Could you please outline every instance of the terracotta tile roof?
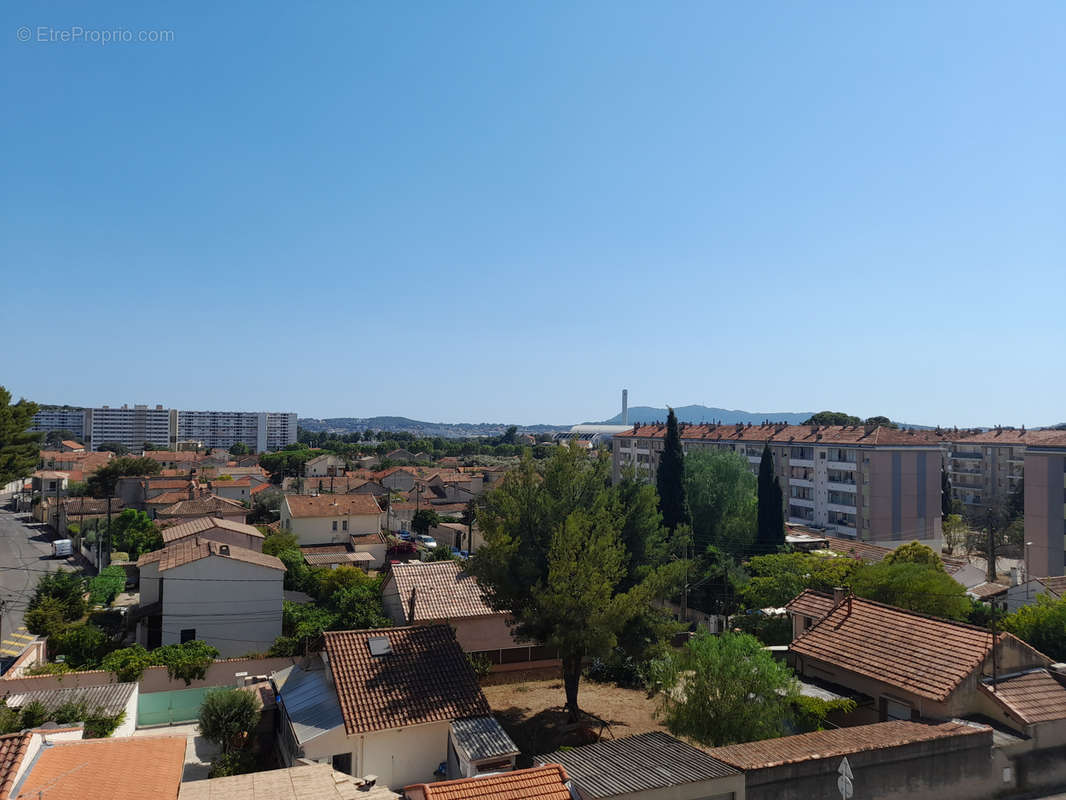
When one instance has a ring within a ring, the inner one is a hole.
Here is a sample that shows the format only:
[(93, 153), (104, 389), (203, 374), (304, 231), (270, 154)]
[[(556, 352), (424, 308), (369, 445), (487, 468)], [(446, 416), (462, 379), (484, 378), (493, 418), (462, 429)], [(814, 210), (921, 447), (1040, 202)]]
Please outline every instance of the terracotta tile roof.
[(405, 787), (405, 793), (410, 796), (423, 798), (427, 800), (571, 800), (572, 795), (567, 785), (569, 779), (564, 768), (556, 763), (542, 766), (480, 777), (468, 778), (425, 784), (417, 784)]
[(28, 732), (21, 732), (0, 736), (0, 799), (6, 800), (14, 785), (16, 775), (22, 761), (26, 754), (32, 735)]
[(999, 596), (1007, 592), (1008, 588), (1005, 584), (984, 582), (970, 588), (967, 593), (978, 599), (985, 599)]
[(166, 491), (145, 500), (145, 505), (169, 506), (185, 500), (190, 500), (188, 489), (182, 490)]
[(340, 553), (351, 552), (351, 547), (344, 543), (326, 543), (322, 544), (301, 545), (300, 550), (305, 554)]
[(852, 539), (829, 536), (825, 536), (829, 544), (829, 550), (836, 553), (850, 556), (866, 563), (878, 563), (893, 550), (870, 543)]
[(367, 564), (374, 561), (374, 557), (371, 553), (363, 552), (336, 552), (320, 553), (304, 553), (305, 563), (312, 566), (326, 566), (343, 564), (366, 567)]
[(988, 727), (951, 722), (935, 725), (899, 720), (866, 725), (834, 729), (708, 749), (708, 754), (741, 770), (754, 770), (828, 758), (837, 758), (855, 753), (894, 747), (920, 742), (958, 736), (990, 734)]
[(264, 536), (255, 526), (215, 517), (199, 517), (164, 529), (162, 535), (164, 543), (168, 544), (180, 539), (199, 534), (214, 529), (220, 529), (242, 534), (263, 540)]
[(171, 516), (178, 516), (183, 517), (212, 515), (218, 513), (235, 513), (247, 510), (240, 502), (211, 495), (205, 497), (181, 500), (169, 506), (160, 509), (156, 512), (160, 517)]
[[(864, 426), (766, 425), (755, 426), (727, 425), (681, 424), (680, 435), (682, 441), (740, 442), (832, 446), (914, 446), (937, 447), (948, 440), (945, 433), (925, 430), (900, 430), (879, 426), (868, 432)], [(666, 423), (638, 426), (630, 430), (615, 434), (615, 438), (665, 438)]]
[(1049, 576), (1051, 577), (1034, 578), (1034, 580), (1041, 584), (1047, 593), (1060, 597), (1066, 594), (1066, 576)]
[(948, 438), (953, 443), (963, 443), (1011, 445), (1016, 446), (1025, 445), (1032, 441), (1039, 440), (1042, 431), (1010, 428), (994, 428), (984, 431), (953, 431), (949, 433)]
[(330, 765), (318, 763), (220, 778), (182, 782), (178, 800), (381, 800), (399, 798), (399, 795), (390, 791), (379, 784), (368, 791), (357, 786), (352, 776), (334, 771)]
[(183, 770), (187, 742), (184, 736), (97, 739), (55, 744), (42, 750), (33, 766), (23, 780), (17, 799), (37, 800), (39, 794), (49, 800), (164, 800), (177, 798)]
[[(226, 545), (213, 541), (196, 537), (187, 537), (170, 543), (163, 549), (144, 554), (136, 562), (139, 567), (149, 563), (158, 562), (160, 572), (194, 562), (213, 555), (281, 571), (285, 570), (284, 564), (277, 557), (235, 545)], [(228, 548), (228, 553), (223, 553), (221, 548)]]
[(231, 480), (225, 480), (213, 479), (211, 483), (213, 487), (223, 488), (232, 487), (251, 487), (251, 479), (247, 476), (242, 477), (236, 477)]
[(207, 457), (191, 451), (172, 451), (151, 450), (143, 452), (143, 457), (163, 463), (198, 463)]
[(278, 488), (267, 482), (253, 487), (249, 493), (250, 496), (254, 496), (265, 490), (273, 488)]
[(76, 441), (72, 440), (62, 440), (61, 444), (66, 447), (71, 448), (74, 450), (83, 449), (84, 445)]
[(1024, 724), (1028, 725), (1056, 720), (1066, 719), (1066, 689), (1060, 681), (1045, 669), (1038, 669), (1000, 679), (995, 683), (986, 680), (981, 683), (981, 689), (1005, 708), (1009, 714), (1015, 716)]
[(789, 612), (816, 619), (821, 619), (833, 609), (833, 596), (808, 589), (802, 592), (790, 601), (784, 608)]
[(375, 497), (371, 494), (339, 495), (329, 494), (327, 495), (287, 495), (285, 499), (292, 517), (300, 518), (337, 517), (352, 515), (364, 515), (381, 514), (381, 509)]
[[(850, 597), (792, 643), (789, 651), (804, 658), (814, 659), (936, 701), (946, 700), (965, 679), (978, 668), (991, 653), (992, 643), (991, 634), (983, 628), (938, 619), (856, 597)], [(1000, 641), (1013, 635), (999, 634)]]
[[(455, 561), (441, 561), (437, 562), (397, 564), (393, 565), (388, 580), (394, 581), (398, 590), (402, 610), (408, 624), (419, 622), (448, 620), (456, 618), (485, 616), (498, 614), (487, 603), (481, 590), (473, 576), (464, 572), (460, 563)], [(414, 598), (414, 614), (411, 616), (412, 594)]]
[[(71, 497), (62, 501), (62, 506), (67, 516), (107, 514), (108, 509), (108, 503), (107, 498)], [(124, 504), (120, 498), (111, 498), (111, 514), (120, 513), (124, 510)]]
[[(430, 625), (421, 627), (325, 632), (325, 646), (347, 733), (352, 734), (399, 728), (430, 722), (491, 715), (491, 711), (468, 661), (448, 626)], [(392, 652), (381, 656), (371, 656), (368, 641), (386, 639)]]

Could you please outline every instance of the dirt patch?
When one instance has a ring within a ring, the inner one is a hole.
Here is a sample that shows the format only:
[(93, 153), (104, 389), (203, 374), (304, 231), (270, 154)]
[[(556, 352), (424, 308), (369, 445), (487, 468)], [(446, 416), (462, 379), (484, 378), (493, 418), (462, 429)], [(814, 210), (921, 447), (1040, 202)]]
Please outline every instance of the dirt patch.
[(580, 707), (591, 716), (576, 726), (568, 722), (563, 684), (556, 669), (553, 674), (537, 671), (508, 674), (507, 678), (497, 673), (486, 679), (483, 690), (497, 718), (526, 757), (556, 750), (561, 746), (577, 746), (595, 741), (600, 737), (608, 739), (665, 729), (655, 718), (656, 700), (648, 697), (647, 692), (582, 680), (579, 693)]

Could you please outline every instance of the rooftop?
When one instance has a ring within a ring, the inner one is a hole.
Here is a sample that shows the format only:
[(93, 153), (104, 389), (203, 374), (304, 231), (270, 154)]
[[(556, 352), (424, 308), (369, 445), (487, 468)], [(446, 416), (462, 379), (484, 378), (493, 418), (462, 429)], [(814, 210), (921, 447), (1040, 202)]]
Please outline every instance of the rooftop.
[(375, 561), (374, 556), (367, 552), (303, 552), (305, 563), (311, 566), (326, 566), (338, 564), (348, 564), (364, 566)]
[(254, 526), (222, 518), (206, 516), (189, 520), (162, 530), (163, 543), (169, 544), (180, 539), (217, 529), (243, 534), (259, 539), (264, 539), (263, 533)]
[[(449, 560), (436, 562), (417, 562), (393, 565), (389, 579), (396, 583), (404, 615), (408, 623), (444, 620), (460, 617), (487, 616), (497, 614), (487, 603), (481, 590), (473, 576), (465, 572), (461, 563)], [(415, 602), (412, 615), (412, 596)]]
[(816, 619), (820, 619), (829, 613), (833, 607), (833, 596), (808, 589), (802, 592), (790, 601), (785, 607), (787, 611)]
[(7, 799), (14, 785), (16, 775), (29, 746), (31, 735), (28, 731), (0, 736), (0, 798)]
[(1066, 690), (1061, 681), (1045, 669), (1037, 669), (1001, 678), (995, 684), (990, 680), (982, 682), (981, 687), (983, 691), (1003, 706), (1009, 716), (1013, 716), (1026, 725), (1057, 720), (1066, 719)]
[(361, 790), (348, 775), (334, 771), (329, 764), (311, 764), (284, 769), (279, 769), (221, 778), (193, 781), (182, 783), (178, 800), (383, 800), (387, 798), (399, 798), (397, 794), (383, 787), (375, 787), (368, 791)]
[[(487, 716), (492, 714), (470, 665), (449, 627), (441, 624), (410, 628), (391, 628), (356, 631), (325, 632), (325, 646), (347, 733), (353, 734), (384, 730), (437, 721), (449, 721), (466, 717)], [(371, 647), (388, 650), (384, 655), (372, 655)]]
[(98, 711), (104, 715), (113, 716), (124, 710), (137, 687), (137, 683), (114, 683), (98, 686), (72, 687), (9, 693), (4, 699), (6, 706), (18, 709), (31, 702), (39, 702), (50, 712), (69, 702), (83, 703), (92, 711)]
[[(946, 700), (959, 685), (983, 663), (992, 650), (992, 635), (983, 628), (939, 619), (849, 595), (846, 600), (794, 641), (790, 648), (791, 652), (805, 658), (814, 659), (936, 701)], [(1014, 636), (999, 633), (1000, 641)]]
[(580, 789), (582, 796), (590, 800), (624, 794), (650, 791), (737, 775), (739, 771), (729, 764), (662, 732), (650, 732), (613, 740), (603, 740), (597, 743), (536, 757), (540, 763), (560, 763)]
[[(926, 430), (900, 430), (880, 426), (869, 429), (865, 425), (847, 426), (767, 424), (763, 425), (714, 425), (681, 423), (680, 438), (684, 441), (696, 440), (832, 446), (893, 446), (937, 447), (947, 439), (944, 434)], [(635, 425), (630, 430), (615, 434), (615, 438), (665, 438), (666, 424)]]
[(152, 551), (141, 556), (136, 564), (140, 567), (157, 561), (159, 572), (182, 566), (212, 556), (216, 556), (281, 571), (285, 570), (284, 563), (274, 556), (231, 544), (229, 545), (193, 536), (177, 540), (160, 550)]
[(808, 761), (840, 757), (860, 752), (900, 746), (920, 742), (959, 736), (990, 734), (990, 728), (982, 726), (951, 722), (935, 725), (898, 720), (859, 726), (833, 729), (715, 748), (706, 751), (713, 757), (742, 770), (755, 770)]
[[(62, 506), (67, 516), (88, 515), (97, 515), (106, 514), (108, 510), (108, 500), (104, 498), (78, 497), (71, 497), (62, 501)], [(111, 498), (110, 509), (111, 513), (121, 513), (124, 509), (124, 504), (120, 498)]]
[(247, 510), (240, 502), (219, 497), (214, 495), (204, 497), (182, 500), (156, 511), (160, 517), (173, 516), (187, 517), (192, 516), (208, 516), (219, 513), (231, 513), (246, 512)]
[[(54, 744), (43, 748), (13, 797), (25, 800), (37, 800), (40, 796), (52, 800), (158, 800), (177, 797), (183, 771), (187, 743), (185, 736), (160, 736), (156, 737), (96, 739)], [(144, 769), (130, 768), (138, 764), (151, 766)]]
[(373, 494), (357, 494), (349, 495), (325, 494), (323, 495), (287, 495), (285, 499), (292, 517), (299, 518), (340, 517), (338, 516), (381, 514), (381, 509)]
[(416, 784), (405, 788), (405, 796), (419, 800), (571, 800), (572, 796), (567, 786), (568, 777), (565, 768), (556, 764), (551, 764), (528, 769), (524, 769), (492, 775), (426, 784)]
[(519, 754), (519, 748), (495, 718), (491, 716), (455, 719), (451, 724), (452, 739), (465, 754), (470, 761), (481, 761)]

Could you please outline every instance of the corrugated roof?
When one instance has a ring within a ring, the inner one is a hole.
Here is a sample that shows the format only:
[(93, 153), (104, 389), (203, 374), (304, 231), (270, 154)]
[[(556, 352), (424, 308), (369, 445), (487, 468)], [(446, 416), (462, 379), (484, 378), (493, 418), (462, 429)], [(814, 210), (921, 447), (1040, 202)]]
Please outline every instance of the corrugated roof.
[(308, 553), (304, 552), (304, 559), (307, 564), (313, 566), (324, 566), (336, 564), (347, 564), (364, 565), (374, 561), (374, 557), (371, 553), (363, 552), (321, 553)]
[(465, 752), (469, 760), (478, 761), (507, 756), (519, 753), (518, 747), (495, 718), (489, 716), (454, 720), (451, 724), (452, 738)]
[(1059, 680), (1045, 669), (1039, 669), (1003, 678), (994, 683), (987, 681), (982, 682), (981, 687), (988, 695), (1005, 707), (1007, 711), (1026, 725), (1057, 720), (1066, 719), (1066, 689)]
[(117, 683), (108, 685), (50, 689), (8, 694), (5, 699), (6, 705), (12, 708), (20, 708), (32, 702), (40, 702), (47, 710), (52, 711), (66, 703), (73, 702), (84, 703), (92, 712), (98, 709), (104, 714), (110, 716), (116, 715), (124, 710), (137, 687), (137, 683)]
[(273, 676), (287, 716), (300, 745), (344, 724), (337, 693), (329, 681), (326, 669), (305, 670), (295, 665), (276, 672)]
[(605, 740), (594, 744), (538, 756), (536, 760), (542, 764), (556, 763), (561, 764), (586, 798), (604, 798), (626, 793), (649, 791), (736, 775), (738, 771), (730, 765), (662, 732), (651, 732), (614, 740)]
[(987, 735), (991, 744), (991, 729), (985, 726), (952, 722), (935, 725), (896, 720), (887, 722), (821, 731), (714, 748), (707, 751), (713, 757), (742, 770), (749, 771), (826, 758), (837, 758), (855, 753), (901, 746), (919, 742), (958, 736)]

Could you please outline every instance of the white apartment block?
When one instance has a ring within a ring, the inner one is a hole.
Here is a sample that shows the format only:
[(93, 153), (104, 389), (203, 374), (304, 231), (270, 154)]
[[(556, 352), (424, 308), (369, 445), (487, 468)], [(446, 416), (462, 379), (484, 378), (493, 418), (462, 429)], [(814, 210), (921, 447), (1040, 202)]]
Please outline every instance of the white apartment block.
[(105, 406), (85, 410), (85, 443), (88, 449), (95, 450), (105, 443), (119, 442), (131, 451), (140, 451), (146, 442), (164, 449), (170, 446), (173, 440), (171, 436), (171, 422), (172, 412), (160, 405), (150, 408), (146, 405), (124, 406), (116, 408)]
[(85, 435), (85, 410), (80, 408), (74, 409), (66, 409), (42, 409), (35, 414), (30, 430), (34, 432), (47, 432), (55, 430), (68, 430), (73, 433), (80, 443)]
[(256, 452), (278, 450), (297, 441), (297, 415), (290, 413), (257, 412), (195, 411), (178, 411), (177, 416), (177, 435), (179, 440), (199, 440), (209, 447), (229, 448), (237, 442), (242, 442)]

